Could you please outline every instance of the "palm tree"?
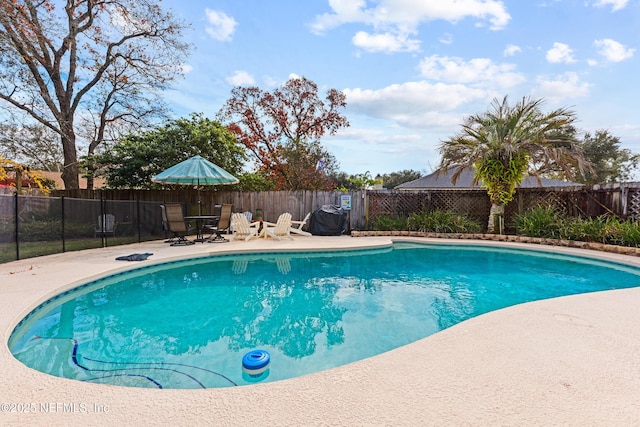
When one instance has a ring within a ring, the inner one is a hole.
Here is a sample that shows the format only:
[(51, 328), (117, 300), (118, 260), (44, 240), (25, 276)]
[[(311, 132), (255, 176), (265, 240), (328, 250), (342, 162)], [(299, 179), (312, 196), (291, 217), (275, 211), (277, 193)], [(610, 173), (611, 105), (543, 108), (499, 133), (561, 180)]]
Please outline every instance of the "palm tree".
[(558, 109), (548, 113), (541, 112), (543, 101), (524, 98), (514, 106), (510, 106), (505, 95), (502, 101), (494, 99), (489, 110), (484, 113), (468, 117), (462, 127), (462, 132), (448, 140), (442, 141), (439, 147), (441, 155), (440, 171), (446, 171), (452, 167), (457, 168), (452, 176), (452, 184), (456, 182), (461, 173), (467, 168), (474, 167), (474, 185), (481, 181), (486, 186), (492, 205), (487, 231), (493, 232), (495, 215), (503, 215), (505, 205), (513, 199), (516, 187), (528, 172), (540, 181), (538, 171), (545, 170), (545, 166), (562, 169), (571, 180), (576, 170), (581, 172), (590, 167), (572, 133), (567, 131), (575, 119), (574, 113), (566, 109)]

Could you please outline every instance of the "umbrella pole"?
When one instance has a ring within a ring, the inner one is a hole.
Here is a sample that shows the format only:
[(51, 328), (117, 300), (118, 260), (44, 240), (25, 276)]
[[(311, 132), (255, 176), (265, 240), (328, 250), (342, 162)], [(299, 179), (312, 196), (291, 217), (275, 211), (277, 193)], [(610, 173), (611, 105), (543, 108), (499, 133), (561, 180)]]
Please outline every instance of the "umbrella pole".
[(200, 191), (199, 182), (199, 177), (198, 180), (197, 188), (198, 194), (198, 206), (199, 210), (198, 211), (198, 215), (201, 216), (202, 214), (202, 208)]

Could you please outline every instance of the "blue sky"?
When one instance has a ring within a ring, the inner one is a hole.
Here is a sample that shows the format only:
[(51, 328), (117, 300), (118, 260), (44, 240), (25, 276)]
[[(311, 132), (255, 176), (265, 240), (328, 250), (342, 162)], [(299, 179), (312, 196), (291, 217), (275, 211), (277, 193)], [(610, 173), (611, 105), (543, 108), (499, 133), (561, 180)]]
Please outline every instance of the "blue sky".
[(297, 74), (316, 82), (323, 97), (329, 87), (344, 91), (348, 97), (345, 113), (352, 126), (321, 140), (339, 162), (341, 171), (352, 174), (369, 172), (373, 175), (408, 169), (431, 173), (439, 162), (438, 143), (459, 132), (464, 117), (487, 110), (492, 100), (507, 95), (512, 103), (525, 96), (545, 99), (544, 110), (568, 107), (579, 117), (576, 126), (583, 132), (605, 129), (621, 139), (622, 147), (640, 153), (640, 35), (640, 0), (375, 0), (164, 0), (161, 4), (192, 25), (185, 38), (196, 47), (184, 68), (186, 75), (165, 96), (177, 118), (199, 111), (212, 119), (229, 97), (233, 86), (246, 85), (271, 90)]

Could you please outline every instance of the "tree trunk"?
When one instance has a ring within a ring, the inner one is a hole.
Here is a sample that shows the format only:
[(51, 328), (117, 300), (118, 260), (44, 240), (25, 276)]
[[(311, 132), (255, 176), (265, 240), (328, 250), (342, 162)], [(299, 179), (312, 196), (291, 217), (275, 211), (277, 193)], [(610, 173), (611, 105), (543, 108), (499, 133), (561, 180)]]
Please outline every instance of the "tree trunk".
[(22, 172), (20, 168), (16, 166), (15, 171), (15, 183), (17, 194), (21, 194), (22, 192)]
[(62, 135), (61, 138), (64, 156), (64, 165), (62, 174), (62, 178), (65, 185), (65, 189), (79, 189), (79, 180), (78, 175), (79, 173), (75, 140), (75, 135), (72, 130)]
[(505, 209), (504, 205), (492, 204), (490, 212), (487, 230), (488, 233), (498, 233), (503, 234), (504, 230), (500, 228), (499, 222), (504, 218), (504, 213)]
[(93, 190), (94, 188), (94, 180), (93, 175), (91, 172), (87, 177), (87, 190)]

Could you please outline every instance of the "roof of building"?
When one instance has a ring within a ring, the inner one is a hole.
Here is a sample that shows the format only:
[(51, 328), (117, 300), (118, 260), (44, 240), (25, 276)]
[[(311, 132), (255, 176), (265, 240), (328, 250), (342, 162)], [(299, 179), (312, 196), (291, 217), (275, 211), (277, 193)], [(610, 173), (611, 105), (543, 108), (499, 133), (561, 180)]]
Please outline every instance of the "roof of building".
[[(37, 173), (45, 177), (54, 181), (56, 185), (56, 189), (60, 190), (65, 189), (65, 185), (63, 179), (62, 181), (61, 172), (50, 171), (46, 171), (38, 170)], [(103, 178), (94, 178), (94, 189), (102, 188), (105, 186), (106, 180)], [(79, 175), (79, 188), (83, 189), (87, 189), (87, 179)]]
[[(486, 187), (481, 183), (473, 185), (474, 175), (473, 170), (470, 168), (463, 170), (456, 182), (456, 185), (452, 184), (452, 177), (457, 168), (453, 167), (444, 172), (435, 172), (412, 181), (398, 185), (393, 189), (400, 190), (437, 189), (481, 189)], [(556, 187), (574, 187), (583, 186), (583, 184), (572, 182), (544, 178), (540, 178), (540, 183), (536, 177), (526, 176), (518, 187), (523, 188)]]

